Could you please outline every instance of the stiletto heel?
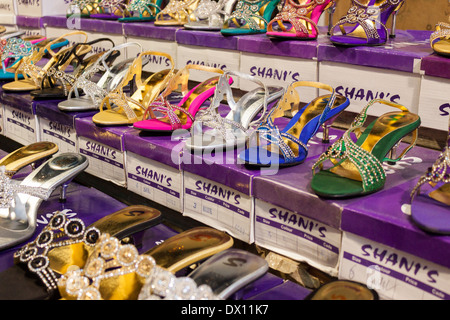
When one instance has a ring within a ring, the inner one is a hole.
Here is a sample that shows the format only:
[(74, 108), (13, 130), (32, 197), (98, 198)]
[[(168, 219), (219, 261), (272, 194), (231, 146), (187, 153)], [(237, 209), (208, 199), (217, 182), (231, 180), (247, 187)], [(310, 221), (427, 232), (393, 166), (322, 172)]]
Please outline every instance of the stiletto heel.
[(391, 38), (395, 38), (396, 36), (396, 24), (397, 16), (399, 11), (397, 10), (395, 10), (392, 16), (393, 16), (392, 18), (392, 22), (391, 31), (389, 37)]
[(57, 212), (49, 219), (48, 223), (32, 242), (28, 243), (14, 253), (14, 265), (0, 273), (0, 300), (43, 300), (60, 298), (57, 285), (58, 279), (70, 269), (84, 267), (87, 259), (102, 235), (109, 234), (120, 241), (130, 241), (138, 242), (141, 232), (159, 223), (161, 219), (161, 213), (155, 209), (140, 205), (136, 205), (123, 208), (94, 222), (90, 225), (86, 225), (80, 218), (70, 218), (71, 213)]
[(336, 8), (336, 1), (333, 1), (333, 5), (332, 6), (328, 8), (329, 21), (328, 26), (327, 35), (330, 36), (332, 27), (333, 27), (333, 18)]
[(339, 113), (332, 117), (328, 120), (323, 123), (322, 128), (323, 132), (322, 143), (327, 144), (330, 142), (329, 137), (329, 130), (335, 121), (340, 115), (340, 113)]
[(334, 4), (334, 0), (286, 0), (286, 1), (280, 13), (278, 13), (276, 17), (268, 23), (266, 35), (273, 37), (297, 39), (302, 40), (313, 40), (318, 37), (319, 31), (317, 24), (320, 17), (326, 10), (333, 8)]
[[(330, 41), (335, 44), (345, 46), (376, 46), (385, 44), (389, 37), (395, 37), (395, 32), (396, 16), (406, 0), (386, 0), (382, 1), (378, 0), (352, 0), (352, 4), (346, 15), (344, 16), (331, 28)], [(386, 26), (386, 24), (391, 15), (393, 15), (393, 23), (390, 33)], [(340, 30), (340, 34), (335, 34), (334, 31), (338, 26)], [(354, 26), (351, 30), (346, 30), (347, 25)]]
[[(418, 135), (418, 128), (420, 124), (420, 117), (401, 105), (384, 100), (377, 99), (370, 102), (353, 121), (350, 128), (343, 134), (342, 138), (337, 141), (324, 152), (312, 167), (313, 175), (311, 182), (311, 188), (317, 195), (329, 198), (343, 198), (359, 196), (369, 194), (382, 189), (385, 183), (386, 175), (382, 165), (383, 162), (397, 162), (415, 145)], [(367, 118), (367, 109), (377, 103), (397, 108), (401, 111), (385, 113), (366, 127), (362, 133), (362, 128)], [(396, 144), (411, 133), (413, 134), (411, 142), (397, 158), (385, 157)], [(331, 168), (323, 170), (323, 163), (329, 159), (332, 164)], [(353, 141), (353, 132), (357, 137), (357, 142)], [(316, 172), (317, 167), (321, 170)]]
[[(327, 127), (334, 118), (342, 112), (349, 104), (349, 99), (341, 95), (336, 94), (335, 90), (330, 86), (318, 82), (302, 81), (292, 83), (286, 90), (284, 94), (277, 106), (273, 108), (261, 124), (255, 131), (249, 139), (248, 148), (240, 153), (238, 157), (247, 165), (260, 167), (267, 166), (290, 166), (299, 164), (305, 161), (308, 154), (308, 141), (314, 136), (317, 131), (325, 122)], [(285, 114), (285, 110), (294, 109), (298, 109), (301, 103), (299, 94), (297, 91), (297, 87), (309, 87), (321, 89), (331, 92), (331, 94), (320, 96), (316, 98), (296, 112), (290, 121), (284, 128), (280, 129), (275, 124), (275, 120)]]

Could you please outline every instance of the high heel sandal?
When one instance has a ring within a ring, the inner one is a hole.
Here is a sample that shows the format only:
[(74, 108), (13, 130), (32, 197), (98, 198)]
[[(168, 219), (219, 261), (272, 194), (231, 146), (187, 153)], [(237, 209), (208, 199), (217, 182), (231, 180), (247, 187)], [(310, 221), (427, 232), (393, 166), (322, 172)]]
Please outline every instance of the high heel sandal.
[[(172, 57), (166, 53), (151, 51), (146, 51), (141, 53), (133, 62), (124, 78), (114, 91), (110, 92), (103, 100), (100, 104), (100, 112), (96, 114), (92, 117), (92, 121), (97, 125), (102, 126), (115, 126), (130, 125), (142, 119), (146, 106), (152, 103), (156, 98), (166, 87), (168, 83), (173, 76), (174, 70), (174, 63)], [(144, 81), (141, 80), (143, 61), (145, 57), (155, 55), (164, 57), (170, 61), (171, 68), (160, 71), (151, 75)], [(134, 80), (135, 91), (129, 98), (124, 92), (124, 88)]]
[[(56, 65), (59, 65), (58, 71), (63, 71), (67, 68), (73, 58), (65, 58), (67, 53), (72, 49), (70, 48), (61, 49), (56, 54), (52, 49), (52, 45), (59, 43), (62, 39), (66, 39), (71, 36), (78, 35), (82, 35), (85, 37), (84, 41), (86, 42), (88, 37), (86, 33), (81, 31), (73, 31), (75, 32), (68, 33), (48, 43), (45, 47), (38, 50), (34, 50), (32, 54), (21, 59), (20, 63), (15, 72), (15, 81), (4, 84), (2, 87), (4, 91), (23, 92), (37, 90), (41, 89), (42, 81), (50, 68)], [(45, 65), (41, 67), (38, 64), (44, 57), (48, 53), (52, 56)], [(18, 77), (19, 73), (23, 75), (24, 79), (19, 80)], [(64, 57), (65, 63), (61, 64), (59, 63)], [(83, 48), (84, 51), (87, 48)]]
[(265, 33), (268, 23), (271, 19), (279, 1), (280, 0), (257, 0), (253, 1), (249, 0), (239, 0), (234, 11), (232, 13), (229, 18), (225, 20), (224, 26), (221, 30), (221, 34), (226, 35), (239, 35), (252, 34)]
[[(307, 143), (315, 134), (322, 125), (324, 128), (324, 142), (327, 142), (328, 132), (328, 128), (334, 120), (349, 104), (349, 99), (337, 94), (331, 86), (317, 82), (305, 81), (300, 81), (292, 83), (287, 89), (285, 93), (276, 107), (272, 108), (270, 112), (261, 124), (250, 138), (248, 148), (240, 153), (238, 157), (247, 165), (260, 167), (265, 166), (290, 166), (299, 164), (305, 161), (308, 154), (308, 148)], [(332, 93), (318, 97), (302, 108), (298, 90), (297, 88), (306, 88), (304, 87), (318, 88)], [(275, 123), (277, 118), (286, 116), (284, 115), (292, 115), (292, 118), (284, 128), (280, 129)]]
[(237, 0), (221, 0), (217, 1), (211, 0), (200, 0), (198, 7), (194, 11), (192, 16), (188, 16), (188, 22), (184, 26), (185, 29), (219, 31), (223, 26), (224, 21), (230, 16), (235, 4)]
[[(62, 101), (58, 103), (58, 108), (63, 111), (71, 112), (75, 112), (93, 110), (98, 110), (103, 99), (120, 84), (134, 60), (133, 58), (124, 59), (110, 67), (112, 58), (120, 54), (119, 50), (129, 46), (138, 46), (140, 53), (143, 49), (139, 43), (128, 42), (114, 47), (102, 55), (102, 57), (84, 71), (74, 82), (67, 96), (67, 100)], [(93, 78), (102, 73), (102, 76), (95, 80)]]
[(92, 254), (88, 258), (84, 268), (70, 271), (63, 275), (58, 282), (59, 291), (64, 299), (123, 300), (133, 300), (137, 299), (144, 283), (153, 279), (163, 286), (169, 284), (166, 280), (170, 281), (172, 275), (185, 268), (233, 246), (233, 239), (225, 233), (208, 227), (197, 227), (174, 236), (146, 252), (140, 255), (135, 247), (131, 245), (120, 245), (117, 239), (106, 234), (102, 235)]
[(4, 166), (4, 172), (8, 177), (12, 178), (16, 172), (30, 164), (34, 167), (38, 167), (40, 164), (40, 162), (46, 159), (54, 154), (58, 151), (58, 147), (55, 143), (49, 142), (36, 142), (20, 148), (10, 153), (6, 156), (0, 159), (0, 166)]
[[(219, 78), (224, 72), (220, 69), (205, 66), (190, 64), (177, 72), (172, 78), (164, 91), (154, 102), (148, 105), (143, 116), (141, 121), (137, 121), (133, 125), (134, 128), (144, 131), (169, 132), (179, 129), (184, 129), (189, 130), (193, 123), (196, 115), (202, 105), (214, 94)], [(192, 69), (205, 71), (216, 75), (215, 76), (197, 85), (191, 90), (188, 89), (189, 77), (189, 71)], [(181, 85), (182, 100), (177, 105), (173, 104), (169, 101), (171, 94)], [(162, 114), (161, 117), (155, 115), (155, 112)], [(231, 77), (228, 81), (232, 82)]]
[(156, 16), (154, 24), (156, 26), (172, 26), (183, 25), (188, 22), (188, 16), (193, 14), (193, 12), (197, 7), (200, 0), (170, 0), (169, 2)]
[[(344, 198), (365, 195), (378, 191), (384, 187), (386, 176), (382, 163), (386, 161), (397, 162), (416, 144), (420, 122), (420, 117), (416, 114), (412, 113), (404, 106), (384, 100), (377, 99), (370, 102), (355, 119), (348, 130), (343, 134), (342, 138), (335, 142), (326, 152), (322, 154), (313, 166), (313, 177), (311, 181), (311, 188), (318, 195), (323, 197)], [(361, 130), (367, 118), (367, 109), (375, 104), (382, 104), (400, 109), (400, 111), (387, 113), (379, 117), (365, 128), (363, 132)], [(411, 143), (401, 154), (398, 158), (392, 159), (388, 154), (403, 138), (412, 133)], [(329, 159), (334, 165), (328, 169), (323, 169), (323, 163)], [(356, 133), (357, 141), (353, 142), (352, 133)], [(316, 172), (317, 167), (320, 171)]]
[(449, 133), (447, 144), (433, 165), (429, 167), (426, 173), (421, 176), (416, 185), (411, 192), (411, 217), (413, 222), (422, 229), (433, 234), (450, 235), (450, 218), (449, 214), (450, 202), (450, 131)]
[(132, 0), (127, 6), (123, 17), (118, 19), (118, 21), (123, 22), (140, 22), (151, 21), (155, 20), (156, 16), (161, 10), (163, 0)]
[[(139, 300), (157, 300), (161, 299), (170, 300), (225, 300), (240, 289), (253, 282), (265, 274), (268, 269), (268, 263), (262, 258), (249, 252), (239, 249), (229, 249), (214, 255), (204, 262), (186, 277), (181, 277), (177, 278), (166, 271), (163, 276), (156, 277), (144, 285), (139, 296)], [(161, 286), (160, 278), (168, 279), (165, 286)]]
[(450, 56), (450, 23), (439, 22), (436, 26), (435, 30), (430, 37), (430, 44), (434, 52), (440, 55), (445, 56)]
[(83, 268), (94, 247), (98, 242), (102, 234), (110, 234), (123, 242), (138, 245), (136, 235), (140, 232), (159, 223), (161, 214), (158, 210), (144, 206), (130, 206), (108, 215), (87, 226), (80, 218), (71, 218), (63, 212), (56, 212), (51, 218), (48, 223), (35, 239), (25, 245), (14, 253), (14, 265), (0, 273), (0, 299), (23, 300), (34, 300), (55, 299), (60, 297), (57, 286), (57, 282), (60, 277), (75, 266), (79, 268)]
[[(191, 128), (191, 134), (190, 138), (186, 140), (186, 147), (192, 151), (199, 150), (220, 150), (227, 148), (239, 147), (244, 145), (251, 130), (260, 123), (265, 116), (268, 110), (268, 105), (281, 97), (284, 91), (282, 87), (276, 86), (266, 87), (266, 85), (256, 78), (250, 75), (237, 72), (231, 72), (227, 71), (219, 79), (211, 104), (194, 122)], [(230, 84), (230, 77), (236, 77), (245, 79), (253, 82), (257, 84), (258, 88), (244, 94), (236, 103), (229, 82)], [(226, 97), (230, 111), (224, 118), (219, 114), (218, 109), (222, 100)], [(211, 128), (211, 130), (204, 130), (203, 127)]]
[(113, 20), (117, 20), (124, 16), (128, 2), (128, 0), (101, 0), (97, 5), (96, 9), (98, 13), (91, 13), (90, 18), (98, 19)]
[[(114, 48), (114, 42), (108, 38), (101, 38), (85, 43), (79, 43), (74, 45), (71, 50), (62, 57), (57, 64), (49, 68), (41, 81), (41, 89), (31, 91), (30, 94), (35, 100), (40, 99), (62, 99), (67, 98), (70, 91), (77, 79), (82, 75), (84, 71), (96, 62), (104, 55), (105, 51), (94, 53), (92, 53), (94, 44), (100, 42), (109, 42)], [(74, 66), (74, 70), (69, 73), (65, 72), (63, 65), (67, 63), (67, 60), (71, 60), (71, 64)], [(120, 53), (116, 52), (114, 54), (108, 55), (106, 63), (111, 65)]]
[[(352, 5), (347, 14), (338, 21), (330, 30), (330, 41), (336, 45), (347, 46), (373, 46), (382, 45), (386, 43), (389, 37), (391, 38), (395, 37), (395, 27), (396, 17), (405, 0), (352, 0)], [(391, 32), (390, 33), (386, 26), (387, 21), (391, 15), (393, 16)], [(348, 25), (356, 25), (348, 32), (345, 27)], [(339, 27), (341, 34), (334, 34), (334, 30)]]
[(69, 5), (66, 14), (66, 18), (70, 18), (74, 16), (81, 18), (89, 18), (91, 14), (95, 14), (98, 13), (98, 1), (96, 0), (72, 0)]
[(273, 37), (306, 40), (312, 40), (317, 38), (319, 34), (319, 30), (317, 26), (318, 21), (323, 12), (327, 10), (333, 11), (336, 4), (334, 0), (298, 0), (297, 2), (294, 0), (286, 0), (280, 12), (268, 23), (266, 35)]
[(4, 166), (0, 176), (0, 185), (2, 189), (0, 191), (0, 208), (4, 208), (0, 213), (0, 250), (8, 248), (23, 242), (32, 236), (36, 228), (37, 212), (39, 207), (43, 200), (47, 200), (55, 189), (61, 186), (61, 192), (60, 199), (64, 200), (66, 196), (66, 189), (71, 180), (88, 166), (88, 160), (84, 156), (73, 153), (64, 153), (55, 156), (48, 160), (32, 172), (18, 185), (13, 183), (4, 171)]

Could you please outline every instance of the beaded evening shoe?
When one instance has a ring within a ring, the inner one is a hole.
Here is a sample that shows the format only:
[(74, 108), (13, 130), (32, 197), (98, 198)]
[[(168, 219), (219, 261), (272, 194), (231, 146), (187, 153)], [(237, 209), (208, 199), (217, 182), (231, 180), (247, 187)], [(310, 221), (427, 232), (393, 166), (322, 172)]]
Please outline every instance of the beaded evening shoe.
[[(94, 44), (101, 42), (109, 42), (113, 48), (114, 46), (114, 42), (108, 38), (99, 38), (92, 41), (84, 43), (79, 43), (74, 45), (71, 50), (62, 57), (57, 64), (49, 68), (41, 81), (41, 89), (31, 91), (30, 94), (35, 100), (40, 99), (63, 99), (67, 98), (74, 84), (77, 80), (84, 72), (88, 68), (96, 63), (105, 53), (105, 51), (95, 52)], [(66, 60), (71, 60), (71, 64), (74, 68), (72, 72), (65, 72), (61, 66), (67, 63)], [(106, 62), (108, 64), (112, 64), (118, 55), (118, 51), (116, 54), (108, 55)]]
[(129, 0), (101, 0), (96, 7), (97, 13), (91, 13), (90, 18), (100, 19), (113, 20), (117, 20), (124, 16), (127, 6)]
[[(132, 63), (122, 81), (115, 89), (107, 94), (100, 104), (100, 112), (96, 114), (92, 117), (92, 121), (97, 125), (102, 126), (116, 126), (129, 125), (141, 120), (146, 110), (147, 106), (153, 102), (167, 86), (174, 73), (174, 62), (171, 56), (162, 52), (150, 51), (146, 51), (140, 53), (136, 59)], [(166, 69), (152, 74), (146, 79), (142, 81), (143, 67), (147, 62), (148, 57), (153, 55), (165, 58), (170, 64), (170, 69)], [(131, 85), (135, 90), (131, 97), (123, 90)]]
[(118, 19), (118, 21), (123, 22), (138, 22), (151, 21), (155, 20), (157, 14), (161, 11), (161, 7), (164, 1), (160, 0), (132, 0), (127, 6), (123, 17)]
[(29, 165), (32, 165), (33, 168), (37, 168), (40, 164), (58, 151), (58, 147), (55, 143), (44, 141), (30, 144), (17, 149), (0, 159), (0, 166), (4, 166), (4, 173), (9, 177), (13, 177), (16, 172)]
[(431, 233), (449, 235), (450, 233), (450, 216), (449, 212), (450, 204), (450, 134), (446, 146), (440, 154), (434, 164), (421, 176), (416, 185), (411, 192), (411, 218), (415, 224), (424, 230)]
[(69, 3), (66, 15), (67, 18), (75, 17), (84, 18), (89, 18), (91, 14), (97, 14), (98, 12), (97, 7), (98, 9), (98, 2), (100, 1), (94, 0), (73, 0)]
[(102, 101), (109, 93), (116, 89), (123, 79), (128, 71), (134, 60), (133, 58), (124, 59), (117, 62), (111, 63), (111, 58), (120, 55), (120, 50), (132, 46), (138, 47), (140, 52), (142, 51), (141, 45), (134, 42), (128, 42), (112, 48), (103, 54), (102, 57), (84, 71), (75, 81), (71, 87), (67, 99), (58, 103), (58, 108), (63, 111), (74, 112), (92, 110), (98, 110)]
[(3, 209), (0, 213), (0, 249), (5, 249), (23, 242), (32, 236), (36, 228), (37, 214), (38, 209), (42, 201), (47, 199), (57, 187), (61, 187), (61, 199), (65, 199), (67, 187), (71, 180), (88, 166), (88, 161), (86, 157), (75, 153), (62, 153), (51, 158), (44, 163), (31, 173), (19, 184), (14, 184), (6, 174), (5, 171), (1, 172), (0, 197), (0, 205)]
[(435, 30), (430, 37), (430, 44), (433, 50), (438, 54), (445, 56), (450, 56), (450, 23), (439, 22), (436, 26)]
[(223, 26), (224, 21), (230, 16), (235, 4), (237, 0), (221, 0), (217, 1), (211, 0), (200, 0), (198, 7), (194, 10), (193, 15), (188, 16), (188, 22), (184, 26), (185, 29), (205, 30), (210, 30), (219, 31)]
[[(72, 36), (84, 35), (84, 42), (86, 42), (88, 37), (86, 33), (81, 31), (74, 31), (52, 40), (42, 48), (35, 48), (31, 55), (22, 58), (19, 65), (15, 71), (15, 81), (7, 83), (2, 86), (3, 90), (7, 91), (22, 92), (37, 90), (42, 89), (42, 81), (52, 67), (58, 66), (57, 71), (62, 72), (69, 66), (73, 59), (73, 55), (68, 58), (67, 53), (71, 51), (73, 47), (61, 49), (56, 53), (54, 51), (53, 46), (63, 40), (65, 41)], [(44, 61), (46, 54), (50, 54), (51, 58), (47, 61), (43, 67), (39, 65), (41, 61)], [(18, 75), (23, 74), (24, 79), (19, 80)], [(87, 50), (91, 49), (87, 47), (81, 47), (80, 50)], [(81, 51), (77, 52), (81, 55)]]
[[(25, 245), (14, 253), (14, 265), (0, 273), (0, 280), (2, 284), (0, 288), (0, 299), (24, 300), (51, 299), (58, 298), (57, 282), (60, 276), (75, 266), (79, 268), (84, 267), (88, 256), (92, 253), (102, 234), (111, 234), (121, 241), (138, 244), (135, 236), (140, 232), (159, 223), (161, 214), (158, 210), (144, 206), (130, 206), (110, 214), (96, 221), (88, 226), (80, 219), (59, 211), (53, 214), (48, 223), (34, 240)], [(16, 288), (12, 293), (10, 288)]]
[[(248, 147), (239, 154), (239, 159), (243, 161), (246, 165), (261, 167), (268, 166), (290, 166), (299, 164), (305, 161), (308, 154), (308, 141), (314, 136), (321, 126), (324, 128), (324, 137), (323, 142), (328, 142), (328, 129), (334, 120), (349, 104), (349, 99), (341, 95), (336, 94), (334, 88), (328, 85), (317, 82), (305, 81), (299, 81), (291, 84), (286, 90), (283, 96), (276, 107), (272, 108), (267, 116), (264, 120), (258, 127), (249, 139)], [(299, 92), (311, 88), (315, 88), (331, 92), (331, 94), (323, 95), (316, 98), (303, 108)], [(280, 127), (276, 122), (281, 124), (280, 119), (291, 117), (290, 121), (284, 127)]]
[[(382, 45), (386, 43), (389, 37), (395, 37), (395, 27), (396, 17), (400, 9), (406, 0), (352, 0), (352, 4), (346, 15), (341, 18), (330, 30), (330, 41), (336, 45), (347, 46), (373, 46)], [(388, 20), (391, 15), (393, 15), (391, 31), (389, 32), (386, 25)], [(339, 28), (340, 32), (335, 33), (336, 28)], [(354, 26), (351, 29), (347, 26)]]
[(197, 7), (200, 0), (170, 0), (169, 2), (156, 16), (155, 23), (154, 21), (155, 26), (174, 26), (178, 25), (182, 26), (188, 22), (188, 16), (192, 15), (194, 11)]
[[(214, 68), (200, 65), (188, 64), (184, 68), (179, 70), (172, 78), (165, 89), (157, 99), (148, 105), (141, 121), (133, 123), (134, 128), (145, 131), (152, 131), (169, 133), (179, 129), (189, 130), (194, 122), (196, 115), (205, 102), (214, 94), (219, 78), (224, 72), (222, 69)], [(189, 90), (189, 84), (190, 70), (200, 70), (210, 73), (212, 77), (198, 84), (193, 88)], [(183, 97), (179, 103), (175, 104), (170, 101), (172, 95), (179, 87)], [(162, 116), (157, 116), (157, 114), (162, 114)], [(231, 77), (228, 81), (232, 82)]]
[(280, 0), (239, 0), (233, 12), (225, 21), (221, 31), (222, 35), (235, 35), (252, 34), (265, 33), (266, 31), (268, 22), (270, 21), (279, 1)]
[[(252, 129), (257, 126), (266, 115), (269, 109), (269, 104), (274, 102), (282, 96), (284, 89), (279, 86), (267, 86), (262, 82), (256, 78), (250, 75), (238, 72), (226, 71), (219, 79), (215, 92), (210, 105), (207, 109), (201, 112), (192, 125), (190, 138), (186, 140), (186, 147), (192, 151), (199, 150), (214, 150), (221, 151), (226, 148), (231, 148), (243, 146)], [(257, 88), (246, 93), (236, 102), (230, 84), (231, 77), (245, 79), (254, 82), (257, 86)], [(220, 113), (221, 103), (225, 98), (229, 111), (227, 115), (223, 117)]]
[(282, 10), (268, 23), (266, 35), (273, 37), (305, 40), (312, 40), (317, 38), (319, 34), (319, 30), (317, 24), (323, 12), (327, 10), (334, 13), (335, 6), (336, 4), (334, 0), (285, 0)]
[[(234, 244), (232, 238), (225, 233), (208, 227), (199, 227), (183, 232), (172, 237), (141, 255), (133, 245), (121, 245), (117, 239), (106, 234), (102, 235), (92, 254), (88, 258), (84, 268), (71, 270), (62, 276), (58, 283), (60, 293), (65, 299), (120, 300), (134, 300), (138, 298), (144, 284), (149, 282), (155, 285), (159, 285), (160, 290), (169, 290), (168, 285), (178, 281), (173, 275), (177, 272), (191, 265), (229, 248)], [(199, 294), (203, 292), (200, 288)]]
[[(415, 145), (418, 135), (418, 128), (420, 124), (420, 117), (416, 114), (410, 112), (406, 107), (386, 100), (377, 99), (370, 102), (355, 119), (348, 130), (343, 134), (342, 138), (337, 141), (322, 154), (313, 166), (313, 177), (311, 181), (311, 188), (318, 196), (337, 198), (353, 197), (373, 193), (383, 188), (386, 180), (386, 174), (382, 165), (383, 161), (397, 162)], [(375, 120), (362, 131), (363, 126), (367, 118), (367, 109), (377, 104), (381, 104), (400, 109), (400, 111), (386, 113)], [(391, 159), (388, 154), (402, 139), (412, 133), (411, 142), (396, 159)], [(323, 163), (329, 159), (333, 165), (328, 169), (323, 169)], [(353, 132), (357, 139), (355, 143), (352, 138)], [(321, 169), (317, 173), (316, 169)]]

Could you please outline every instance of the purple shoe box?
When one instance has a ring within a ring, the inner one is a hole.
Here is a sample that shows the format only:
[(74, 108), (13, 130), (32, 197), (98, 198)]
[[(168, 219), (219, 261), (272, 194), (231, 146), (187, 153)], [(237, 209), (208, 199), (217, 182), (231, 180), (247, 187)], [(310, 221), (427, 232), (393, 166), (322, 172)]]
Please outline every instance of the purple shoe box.
[(4, 119), (4, 129), (2, 133), (6, 136), (24, 145), (30, 144), (36, 142), (38, 138), (38, 130), (35, 112), (35, 107), (30, 95), (27, 93), (10, 93), (2, 92), (0, 96), (0, 101), (4, 106), (4, 111), (3, 115)]
[(175, 39), (178, 44), (198, 46), (212, 48), (234, 50), (238, 50), (238, 37), (230, 36), (232, 37), (223, 36), (220, 32), (210, 31), (196, 30), (180, 29), (176, 32)]
[(31, 29), (40, 29), (44, 27), (45, 19), (47, 18), (41, 17), (27, 16), (23, 15), (19, 15), (17, 16), (16, 17), (16, 23), (18, 27), (21, 27)]
[(127, 37), (133, 37), (148, 38), (164, 40), (171, 41), (175, 41), (176, 37), (176, 32), (183, 27), (177, 26), (155, 26), (153, 22), (137, 22), (123, 23), (115, 22), (120, 24), (123, 28), (123, 34)]
[(94, 124), (91, 117), (75, 118), (75, 127), (78, 138), (78, 145), (79, 153), (83, 154), (88, 157), (90, 164), (86, 171), (91, 174), (107, 181), (110, 181), (121, 186), (126, 186), (125, 152), (123, 139), (126, 132), (133, 129), (128, 126), (105, 127)]
[(373, 47), (362, 46), (352, 47), (343, 47), (332, 44), (327, 38), (319, 43), (317, 57), (319, 61), (328, 61), (363, 66), (380, 68), (414, 73), (417, 59), (421, 59), (432, 53), (429, 43), (429, 38), (432, 33), (428, 31), (410, 30), (397, 30), (397, 36), (393, 39), (389, 39), (385, 45)]
[(441, 56), (436, 54), (432, 54), (423, 58), (421, 62), (421, 69), (424, 73), (424, 75), (441, 78), (450, 79), (450, 58)]
[[(76, 25), (76, 29), (81, 30), (86, 32), (88, 31), (98, 33), (118, 34), (122, 35), (123, 33), (122, 25), (116, 21), (109, 20), (93, 19), (86, 19), (83, 18), (79, 19), (74, 19), (72, 20), (80, 25)], [(46, 27), (50, 27), (61, 28), (67, 29), (71, 27), (70, 22), (65, 15), (57, 15), (53, 16), (47, 16), (43, 18), (43, 22), (45, 23)]]
[(183, 175), (180, 166), (182, 148), (184, 144), (183, 137), (176, 134), (172, 135), (168, 134), (149, 133), (143, 132), (137, 129), (133, 129), (126, 132), (124, 136), (124, 145), (126, 152), (127, 189), (131, 191), (179, 212), (183, 212)]
[(90, 117), (97, 112), (95, 111), (79, 112), (62, 112), (58, 107), (59, 100), (44, 100), (35, 102), (35, 110), (39, 127), (39, 141), (51, 141), (57, 144), (60, 152), (78, 152), (77, 143), (77, 136), (75, 128), (75, 118)]
[(239, 290), (228, 298), (230, 300), (250, 300), (254, 297), (264, 293), (282, 284), (284, 280), (268, 272), (262, 276), (246, 286)]

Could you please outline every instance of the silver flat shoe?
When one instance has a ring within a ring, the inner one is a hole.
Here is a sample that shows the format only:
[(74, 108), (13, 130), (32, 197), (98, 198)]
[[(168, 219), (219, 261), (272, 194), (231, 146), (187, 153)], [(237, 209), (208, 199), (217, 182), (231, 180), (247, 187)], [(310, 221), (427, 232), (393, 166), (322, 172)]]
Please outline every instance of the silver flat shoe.
[[(186, 140), (186, 147), (192, 151), (206, 151), (219, 150), (237, 147), (243, 147), (252, 129), (258, 125), (266, 115), (269, 104), (281, 98), (284, 92), (283, 86), (267, 86), (255, 77), (250, 75), (238, 72), (225, 72), (220, 78), (215, 90), (215, 94), (209, 107), (200, 115), (196, 119), (191, 128), (191, 134), (190, 138)], [(233, 76), (249, 80), (257, 84), (257, 88), (246, 93), (235, 103), (232, 91), (228, 78)], [(219, 107), (225, 96), (230, 109), (229, 113), (224, 117), (219, 113)]]
[(37, 212), (42, 201), (47, 200), (56, 188), (62, 186), (60, 198), (64, 200), (66, 196), (66, 190), (71, 180), (88, 166), (88, 159), (82, 155), (74, 153), (62, 153), (51, 158), (31, 173), (19, 184), (9, 178), (5, 173), (4, 167), (0, 167), (0, 250), (8, 248), (23, 242), (32, 236), (36, 228)]
[[(125, 47), (136, 46), (139, 48), (139, 52), (142, 52), (142, 47), (139, 43), (133, 42), (129, 42), (113, 47), (107, 52), (91, 66), (85, 70), (81, 76), (77, 78), (70, 90), (68, 95), (68, 99), (58, 103), (59, 110), (67, 112), (76, 112), (94, 110), (98, 110), (101, 102), (107, 94), (117, 87), (127, 73), (135, 58), (124, 59), (110, 67), (106, 62), (109, 57)], [(97, 74), (103, 74), (96, 82), (94, 79)]]

